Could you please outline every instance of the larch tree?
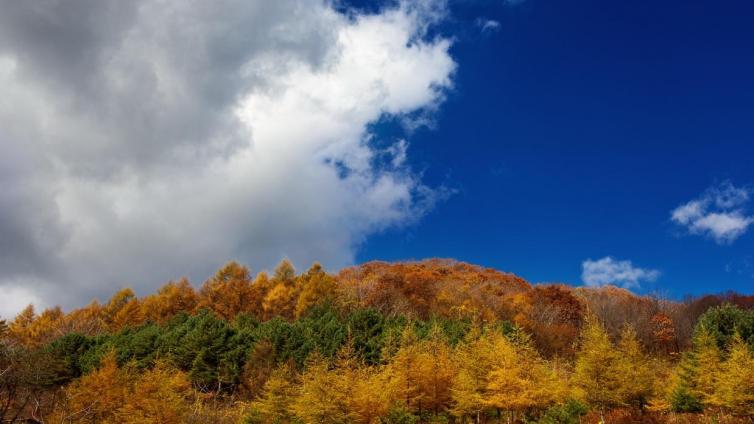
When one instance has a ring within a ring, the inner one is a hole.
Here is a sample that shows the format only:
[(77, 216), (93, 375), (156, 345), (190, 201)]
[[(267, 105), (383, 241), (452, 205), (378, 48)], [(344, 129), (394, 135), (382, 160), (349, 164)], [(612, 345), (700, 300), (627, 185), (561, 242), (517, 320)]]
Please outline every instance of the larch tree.
[(13, 339), (22, 344), (28, 346), (33, 344), (34, 340), (32, 329), (33, 324), (37, 317), (34, 306), (30, 304), (20, 312), (19, 312), (9, 326), (9, 334)]
[(265, 384), (261, 396), (251, 403), (251, 409), (252, 413), (251, 422), (268, 423), (288, 424), (294, 422), (295, 416), (293, 410), (293, 404), (298, 394), (297, 383), (294, 371), (288, 366), (284, 365), (275, 370)]
[(622, 378), (619, 367), (617, 367), (618, 354), (610, 340), (604, 328), (595, 317), (589, 317), (582, 332), (580, 346), (577, 352), (574, 373), (574, 382), (582, 393), (584, 400), (599, 410), (602, 415), (607, 408), (624, 405), (621, 396), (621, 388)]
[(350, 384), (350, 382), (341, 380), (336, 372), (329, 369), (328, 361), (316, 351), (307, 361), (305, 370), (301, 378), (300, 392), (292, 404), (292, 409), (297, 417), (305, 424), (328, 423), (343, 424), (351, 421), (351, 415), (348, 407), (349, 391), (344, 389), (344, 384)]
[(270, 282), (270, 288), (267, 292), (262, 302), (265, 320), (276, 316), (281, 316), (287, 318), (293, 318), (297, 300), (300, 288), (297, 284), (297, 280), (294, 267), (288, 259), (284, 259), (276, 268), (273, 277)]
[(421, 390), (420, 381), (424, 377), (420, 369), (422, 359), (421, 356), (421, 348), (415, 332), (412, 326), (408, 324), (401, 334), (400, 346), (397, 351), (390, 359), (387, 372), (390, 372), (390, 380), (391, 390), (398, 394), (398, 401), (401, 406), (411, 411), (420, 411), (425, 395)]
[(749, 346), (737, 332), (730, 341), (728, 358), (722, 365), (716, 384), (715, 398), (717, 404), (735, 415), (750, 417), (754, 416), (754, 356)]
[(132, 377), (118, 367), (115, 350), (110, 350), (104, 357), (99, 368), (75, 381), (65, 389), (65, 401), (53, 415), (61, 422), (117, 422), (116, 417), (119, 410), (125, 403)]
[(643, 411), (653, 393), (654, 387), (654, 369), (652, 361), (645, 353), (637, 337), (635, 330), (630, 326), (626, 326), (622, 332), (620, 340), (617, 347), (618, 351), (617, 364), (618, 376), (621, 380), (618, 394), (622, 402), (634, 406)]
[(458, 373), (451, 387), (451, 393), (453, 401), (452, 413), (462, 419), (467, 416), (474, 417), (476, 423), (480, 423), (481, 415), (487, 408), (487, 391), (489, 371), (492, 367), (494, 346), (488, 337), (483, 337), (479, 328), (475, 326), (467, 336), (465, 341), (455, 349), (454, 353), (458, 369)]
[(228, 321), (232, 321), (238, 314), (251, 311), (254, 307), (254, 302), (260, 301), (253, 296), (250, 273), (248, 268), (235, 262), (229, 262), (224, 266), (210, 279), (205, 282), (199, 293), (199, 307), (205, 307), (211, 309), (219, 316)]
[(183, 278), (177, 282), (170, 281), (159, 289), (157, 293), (146, 297), (142, 301), (142, 313), (145, 319), (152, 321), (159, 324), (163, 324), (179, 313), (193, 314), (197, 308), (198, 300), (198, 295), (186, 278)]
[(118, 422), (126, 424), (140, 424), (144, 423), (163, 424), (179, 424), (187, 421), (190, 410), (190, 405), (188, 401), (192, 394), (191, 385), (185, 373), (174, 368), (164, 361), (158, 361), (153, 368), (142, 372), (134, 382), (123, 405), (116, 411), (115, 416)]
[(337, 284), (332, 276), (328, 275), (324, 270), (319, 263), (315, 263), (305, 274), (300, 277), (300, 281), (301, 291), (298, 298), (295, 310), (295, 317), (298, 318), (302, 316), (313, 306), (327, 300), (333, 300), (336, 295), (337, 289)]
[(720, 349), (716, 338), (713, 333), (709, 331), (705, 328), (701, 328), (694, 337), (694, 349), (693, 354), (694, 368), (692, 387), (692, 392), (697, 399), (706, 407), (719, 406), (719, 400), (716, 395), (717, 381), (720, 375), (722, 363), (722, 353)]

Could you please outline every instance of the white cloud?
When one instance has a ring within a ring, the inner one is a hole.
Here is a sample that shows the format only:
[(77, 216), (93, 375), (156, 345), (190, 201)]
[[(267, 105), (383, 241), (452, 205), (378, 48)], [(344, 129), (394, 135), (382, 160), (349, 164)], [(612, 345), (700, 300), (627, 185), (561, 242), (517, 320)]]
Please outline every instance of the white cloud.
[(692, 234), (700, 235), (712, 238), (718, 243), (723, 244), (732, 242), (745, 233), (750, 225), (754, 222), (754, 216), (746, 215), (744, 208), (748, 202), (751, 190), (734, 186), (729, 182), (724, 182), (718, 186), (712, 187), (707, 190), (698, 198), (681, 205), (671, 211), (671, 218), (675, 223), (684, 227)]
[(143, 293), (184, 274), (198, 283), (226, 260), (237, 259), (257, 269), (269, 268), (285, 255), (302, 267), (317, 259), (333, 269), (353, 262), (355, 250), (366, 236), (387, 227), (405, 225), (421, 217), (446, 192), (425, 186), (407, 165), (407, 142), (400, 140), (387, 149), (372, 148), (368, 125), (386, 116), (400, 119), (438, 107), (451, 83), (456, 64), (449, 54), (449, 39), (426, 37), (427, 27), (443, 17), (443, 1), (407, 2), (371, 15), (337, 13), (329, 2), (302, 0), (269, 1), (225, 0), (214, 2), (141, 0), (137, 2), (83, 1), (79, 3), (41, 6), (3, 0), (4, 17), (0, 17), (0, 84), (5, 90), (0, 102), (0, 182), (4, 188), (0, 195), (0, 286), (18, 300), (79, 305), (93, 296), (108, 296), (116, 286), (129, 285)]
[(500, 30), (501, 25), (499, 21), (494, 20), (490, 19), (479, 18), (476, 20), (476, 24), (480, 29), (481, 33), (488, 33), (495, 32)]
[(610, 284), (627, 288), (638, 288), (643, 281), (651, 282), (656, 280), (659, 276), (660, 272), (656, 270), (642, 268), (634, 266), (630, 260), (617, 260), (609, 256), (600, 259), (596, 260), (587, 259), (582, 264), (582, 281), (589, 286), (598, 286), (606, 284)]

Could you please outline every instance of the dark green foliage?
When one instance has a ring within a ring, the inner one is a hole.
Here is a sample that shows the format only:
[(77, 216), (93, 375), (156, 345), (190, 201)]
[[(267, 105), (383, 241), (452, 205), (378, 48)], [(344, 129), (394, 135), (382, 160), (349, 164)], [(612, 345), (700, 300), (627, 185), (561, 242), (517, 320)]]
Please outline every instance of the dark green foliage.
[(62, 366), (60, 377), (62, 381), (67, 382), (82, 375), (83, 371), (81, 361), (82, 357), (93, 345), (93, 340), (77, 333), (72, 333), (61, 337), (53, 342), (45, 349), (50, 355), (58, 360)]
[(754, 345), (754, 311), (743, 310), (733, 305), (725, 304), (711, 308), (701, 315), (695, 328), (695, 332), (699, 332), (701, 328), (705, 328), (713, 334), (717, 340), (719, 348), (724, 350), (733, 336), (737, 331), (744, 340), (753, 345)]
[(361, 309), (355, 311), (349, 315), (347, 323), (348, 332), (355, 351), (367, 364), (372, 365), (379, 364), (381, 357), (381, 351), (383, 343), (383, 333), (385, 326), (385, 320), (384, 316), (374, 309)]
[(414, 424), (419, 422), (419, 417), (415, 416), (408, 410), (402, 407), (396, 407), (389, 411), (388, 415), (380, 420), (380, 424)]
[(421, 339), (428, 337), (430, 331), (434, 326), (438, 326), (442, 331), (448, 342), (452, 346), (457, 345), (466, 335), (471, 327), (471, 321), (454, 319), (439, 316), (435, 316), (426, 321), (418, 321), (414, 323), (417, 336)]
[(151, 323), (125, 329), (115, 334), (92, 337), (70, 334), (54, 341), (45, 349), (63, 365), (59, 377), (67, 381), (92, 371), (98, 367), (103, 357), (111, 350), (115, 351), (119, 365), (130, 364), (139, 368), (151, 367), (158, 358), (165, 359), (188, 374), (195, 386), (201, 390), (231, 390), (239, 383), (245, 365), (255, 344), (265, 340), (272, 346), (271, 363), (276, 364), (291, 362), (300, 368), (314, 350), (331, 359), (350, 337), (356, 352), (367, 364), (379, 364), (384, 351), (395, 347), (399, 343), (402, 332), (410, 324), (419, 338), (427, 337), (431, 328), (437, 325), (453, 345), (462, 339), (470, 327), (470, 322), (436, 317), (428, 321), (410, 321), (401, 316), (388, 318), (371, 308), (344, 313), (327, 304), (320, 304), (310, 309), (304, 317), (290, 323), (279, 317), (260, 323), (250, 316), (240, 315), (232, 324), (204, 309), (194, 316), (179, 314), (162, 326)]
[(555, 405), (546, 410), (536, 422), (538, 424), (580, 424), (580, 417), (584, 415), (588, 412), (588, 408), (583, 404), (575, 400), (570, 400), (562, 405)]
[(702, 404), (684, 385), (673, 392), (671, 398), (671, 408), (673, 412), (686, 413), (700, 413), (704, 409)]

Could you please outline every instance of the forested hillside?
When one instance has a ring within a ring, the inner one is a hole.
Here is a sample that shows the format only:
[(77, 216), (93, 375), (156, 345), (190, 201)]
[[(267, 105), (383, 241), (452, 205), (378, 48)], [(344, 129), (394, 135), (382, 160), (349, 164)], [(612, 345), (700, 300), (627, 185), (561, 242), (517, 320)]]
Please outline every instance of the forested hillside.
[(197, 289), (186, 279), (169, 282), (153, 294), (139, 298), (127, 287), (102, 304), (97, 301), (66, 313), (57, 307), (37, 312), (30, 305), (10, 322), (0, 321), (0, 422), (91, 423), (548, 423), (629, 423), (633, 422), (720, 423), (752, 422), (754, 407), (754, 297), (730, 293), (676, 301), (634, 294), (618, 287), (576, 288), (561, 284), (533, 285), (514, 275), (450, 260), (397, 263), (373, 262), (328, 274), (317, 264), (300, 274), (285, 260), (271, 274), (253, 274), (242, 265), (231, 261)]

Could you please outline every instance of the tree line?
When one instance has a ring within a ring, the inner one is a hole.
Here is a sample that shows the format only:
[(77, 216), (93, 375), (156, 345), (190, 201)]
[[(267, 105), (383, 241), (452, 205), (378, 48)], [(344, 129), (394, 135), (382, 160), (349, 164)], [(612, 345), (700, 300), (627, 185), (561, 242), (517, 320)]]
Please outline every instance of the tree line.
[(754, 317), (748, 297), (730, 293), (679, 302), (638, 296), (614, 287), (592, 289), (553, 284), (533, 286), (513, 275), (449, 260), (432, 260), (406, 263), (369, 263), (330, 275), (317, 264), (298, 275), (289, 261), (283, 261), (271, 275), (262, 272), (253, 277), (247, 268), (231, 261), (197, 290), (185, 279), (168, 283), (152, 295), (139, 298), (129, 288), (120, 291), (104, 304), (96, 302), (65, 314), (59, 307), (36, 313), (31, 305), (10, 322), (0, 321), (0, 422), (92, 422), (340, 423), (475, 423), (690, 422), (749, 422), (754, 413)]

